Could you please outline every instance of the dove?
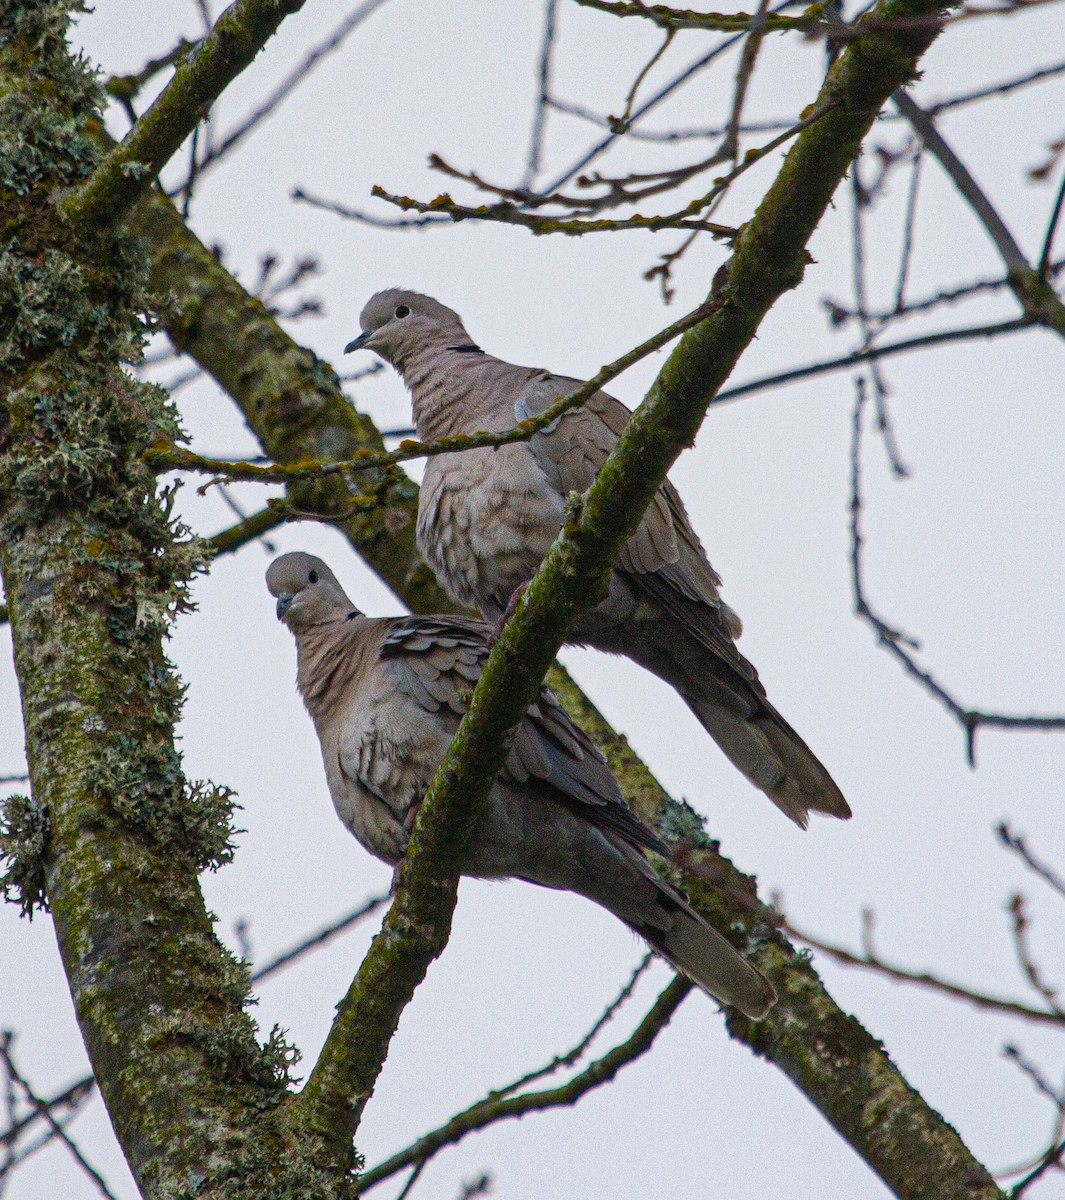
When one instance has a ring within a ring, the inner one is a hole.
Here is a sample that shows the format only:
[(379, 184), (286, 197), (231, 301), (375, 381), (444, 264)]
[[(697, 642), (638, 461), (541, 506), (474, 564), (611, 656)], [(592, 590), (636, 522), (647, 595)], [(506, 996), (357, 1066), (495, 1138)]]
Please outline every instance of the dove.
[[(851, 808), (824, 766), (770, 702), (756, 670), (735, 646), (743, 624), (720, 596), (721, 579), (712, 568), (675, 487), (665, 480), (613, 569), (607, 599), (575, 621), (568, 642), (628, 657), (673, 686), (738, 771), (803, 829), (811, 811), (849, 819)], [(417, 548), (455, 601), (498, 624), (507, 617), (520, 588), (532, 577), (561, 529), (568, 494), (587, 490), (632, 415), (626, 407), (600, 390), (582, 405), (558, 418), (526, 441), (429, 457), (419, 497)], [(555, 400), (573, 391), (581, 381), (505, 362), (483, 351), (471, 338), (457, 313), (429, 296), (391, 288), (373, 296), (360, 314), (361, 332), (344, 351), (370, 349), (396, 369), (410, 391), (416, 431), (423, 441), (482, 431), (500, 432), (547, 410)]]
[[(265, 577), (279, 618), (294, 634), (297, 650), (297, 686), (318, 734), (330, 794), (341, 822), (372, 855), (395, 867), (404, 856), (415, 813), (454, 735), (489, 652), (488, 627), (476, 619), (453, 616), (366, 617), (354, 606), (328, 566), (315, 556), (295, 551), (273, 560)], [(644, 852), (650, 850), (670, 858), (675, 854), (629, 810), (602, 755), (545, 686), (514, 736), (507, 759), (474, 830), (463, 874), (486, 879), (516, 878), (585, 896), (615, 915), (712, 997), (757, 1019), (776, 1001), (773, 986), (686, 903), (684, 895), (657, 875)]]

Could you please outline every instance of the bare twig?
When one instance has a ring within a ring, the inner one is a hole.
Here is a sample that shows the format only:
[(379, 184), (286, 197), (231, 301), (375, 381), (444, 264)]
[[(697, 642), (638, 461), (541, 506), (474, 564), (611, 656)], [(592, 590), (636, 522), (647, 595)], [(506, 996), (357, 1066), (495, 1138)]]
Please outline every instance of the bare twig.
[(859, 378), (854, 413), (851, 452), (850, 553), (851, 575), (855, 613), (875, 631), (878, 644), (892, 654), (910, 677), (914, 679), (957, 720), (965, 732), (967, 762), (975, 767), (975, 742), (977, 732), (981, 727), (1051, 731), (1065, 729), (1065, 715), (1016, 715), (966, 708), (925, 668), (919, 664), (915, 656), (920, 644), (911, 636), (887, 623), (869, 604), (864, 588), (863, 567), (864, 536), (862, 531), (861, 446), (863, 414), (866, 397), (863, 381)]
[(142, 87), (160, 72), (183, 58), (196, 47), (199, 43), (182, 38), (171, 50), (162, 56), (148, 61), (137, 73), (112, 76), (103, 83), (104, 91), (120, 103), (132, 124), (137, 120), (132, 104)]
[[(65, 1109), (76, 1109), (92, 1094), (94, 1087), (94, 1079), (89, 1076), (80, 1079), (51, 1098), (41, 1102), (49, 1111), (56, 1113)], [(7, 1129), (0, 1130), (0, 1147), (11, 1148), (33, 1123), (42, 1119), (40, 1111), (35, 1107), (22, 1118), (12, 1120)], [(7, 1072), (6, 1077), (8, 1082), (13, 1084), (13, 1077)]]
[(105, 1200), (117, 1200), (103, 1177), (87, 1160), (77, 1145), (53, 1114), (48, 1102), (37, 1096), (28, 1083), (19, 1072), (13, 1060), (10, 1049), (13, 1036), (10, 1031), (4, 1031), (0, 1036), (0, 1056), (10, 1076), (24, 1094), (26, 1099), (49, 1126), (54, 1134), (64, 1145), (78, 1164), (93, 1183)]
[(649, 73), (667, 51), (673, 40), (674, 30), (667, 30), (664, 38), (659, 46), (637, 74), (626, 96), (620, 116), (607, 119), (610, 126), (620, 132), (624, 131), (629, 122), (638, 92)]
[(1049, 66), (1035, 69), (997, 84), (990, 85), (931, 104), (926, 111), (933, 117), (942, 112), (993, 97), (1008, 95), (1014, 91), (1055, 77), (1065, 72), (1065, 62), (1060, 62)]
[(693, 987), (688, 981), (677, 975), (665, 989), (631, 1036), (569, 1081), (552, 1089), (512, 1096), (503, 1096), (495, 1091), (449, 1120), (449, 1121), (362, 1175), (359, 1184), (360, 1194), (409, 1166), (426, 1163), (445, 1146), (456, 1144), (468, 1134), (502, 1120), (518, 1117), (532, 1111), (544, 1111), (555, 1107), (572, 1105), (590, 1091), (612, 1080), (620, 1069), (647, 1052)]
[(373, 896), (350, 912), (303, 939), (299, 943), (271, 959), (252, 973), (252, 982), (259, 983), (265, 981), (311, 952), (323, 946), (387, 904), (390, 898), (388, 894)]
[(345, 219), (355, 220), (372, 227), (391, 229), (424, 227), (431, 224), (450, 224), (450, 218), (442, 215), (401, 218), (384, 218), (368, 212), (319, 197), (298, 186), (290, 194), (292, 199), (322, 210), (331, 212)]
[[(949, 288), (944, 288), (929, 296), (904, 304), (901, 308), (873, 311), (868, 314), (871, 320), (881, 325), (903, 318), (923, 314), (945, 305), (949, 305), (981, 295), (993, 294), (1009, 287), (1011, 281), (1005, 276), (997, 276)], [(828, 310), (832, 325), (838, 327), (857, 319), (858, 313), (835, 300), (827, 299), (823, 302)], [(1065, 259), (1059, 259), (1048, 266), (1048, 277), (1054, 280), (1065, 268)]]
[(1065, 1012), (1058, 1003), (1057, 990), (1052, 988), (1043, 980), (1042, 975), (1032, 955), (1028, 940), (1028, 932), (1030, 924), (1025, 898), (1019, 893), (1015, 893), (1010, 899), (1008, 909), (1012, 919), (1011, 927), (1014, 945), (1019, 965), (1032, 988), (1042, 997), (1048, 1008), (1065, 1018)]
[(1063, 173), (1045, 236), (1038, 264), (1037, 269), (1044, 276), (1048, 274), (1055, 235), (1065, 201), (1065, 173)]
[(965, 327), (919, 336), (891, 343), (880, 343), (836, 358), (823, 360), (770, 375), (756, 378), (723, 390), (715, 397), (713, 404), (720, 404), (787, 384), (860, 365), (866, 362), (904, 353), (955, 343), (995, 337), (1033, 328), (1033, 323), (1024, 317), (1013, 320)]
[[(437, 156), (432, 156), (432, 165), (477, 186), (505, 197), (494, 204), (474, 207), (457, 204), (446, 192), (427, 202), (390, 193), (375, 185), (371, 194), (406, 211), (414, 210), (424, 215), (445, 214), (450, 221), (481, 220), (510, 224), (530, 229), (535, 234), (563, 233), (570, 236), (624, 230), (686, 229), (732, 240), (737, 230), (708, 221), (701, 215), (741, 176), (758, 162), (838, 107), (838, 100), (831, 97), (786, 130), (756, 149), (751, 149), (733, 169), (715, 181), (709, 191), (671, 213), (648, 216), (638, 214), (624, 219), (594, 219), (583, 214), (635, 202), (673, 189), (720, 162), (719, 153), (684, 167), (643, 175), (631, 175), (618, 179), (595, 176), (582, 180), (582, 186), (606, 188), (601, 195), (583, 200), (552, 195), (534, 196), (489, 184), (478, 175), (456, 171)], [(529, 209), (557, 203), (579, 204), (583, 212), (570, 211), (559, 215), (544, 215)], [(342, 205), (329, 205), (333, 211), (344, 212)], [(654, 181), (635, 189), (626, 185)], [(358, 219), (362, 219), (357, 210), (345, 210)]]
[[(852, 273), (856, 312), (862, 339), (862, 348), (867, 349), (872, 345), (877, 333), (868, 317), (864, 239), (864, 214), (869, 195), (861, 181), (860, 160), (856, 159), (851, 173), (852, 225)], [(909, 473), (897, 445), (888, 407), (889, 389), (876, 359), (869, 361), (869, 376), (872, 380), (877, 428), (881, 435), (891, 470), (895, 478), (905, 478)]]
[(938, 160), (957, 189), (973, 209), (994, 243), (1008, 271), (1028, 272), (1030, 268), (1025, 255), (1000, 216), (972, 175), (939, 132), (931, 116), (920, 107), (906, 91), (899, 91), (893, 98), (893, 102)]
[(906, 290), (913, 253), (915, 225), (923, 159), (922, 151), (918, 149), (912, 160), (911, 176), (904, 219), (902, 248), (895, 292), (894, 314), (901, 312), (905, 306)]
[(1052, 1132), (1045, 1150), (1021, 1165), (997, 1173), (1000, 1178), (1024, 1175), (1010, 1192), (1011, 1200), (1020, 1196), (1048, 1170), (1058, 1165), (1065, 1150), (1062, 1134), (1065, 1130), (1065, 1089), (1052, 1086), (1038, 1067), (1028, 1059), (1016, 1045), (1008, 1044), (1003, 1048), (1003, 1056), (1014, 1063), (1044, 1097), (1050, 1100), (1055, 1110), (1055, 1119)]
[[(719, 152), (722, 158), (730, 159), (736, 166), (739, 154), (739, 128), (749, 85), (767, 28), (768, 16), (768, 0), (758, 0), (758, 6), (751, 21), (748, 34), (744, 42), (737, 71), (732, 106), (726, 129)], [(672, 35), (672, 29), (666, 38)]]
[(709, 232), (715, 236), (731, 239), (737, 233), (734, 228), (678, 213), (647, 217), (637, 214), (627, 218), (611, 219), (584, 218), (574, 214), (547, 216), (525, 211), (506, 201), (491, 205), (469, 206), (456, 203), (448, 193), (443, 193), (428, 201), (419, 201), (411, 197), (391, 193), (378, 186), (373, 186), (372, 195), (405, 211), (413, 211), (425, 215), (442, 214), (455, 223), (468, 220), (502, 223), (526, 228), (535, 234), (559, 233), (570, 236), (637, 230), (656, 232), (667, 229), (683, 229)]
[[(657, 108), (679, 89), (700, 73), (712, 62), (741, 41), (747, 29), (744, 25), (744, 31), (727, 38), (696, 59), (665, 84), (634, 111), (629, 122), (629, 127)], [(549, 193), (554, 192), (588, 166), (624, 134), (612, 130), (608, 135), (595, 144), (555, 178), (543, 191)], [(783, 0), (771, 9), (772, 14), (778, 14), (791, 5), (792, 0)]]
[(1019, 1001), (994, 996), (944, 979), (927, 971), (914, 971), (889, 962), (878, 955), (869, 944), (860, 953), (839, 945), (828, 943), (797, 927), (786, 918), (781, 927), (797, 940), (844, 966), (866, 969), (897, 982), (910, 984), (969, 1004), (981, 1010), (1006, 1014), (1039, 1024), (1046, 1024), (1059, 1027), (1065, 1025), (1065, 1014), (1031, 1006)]
[(1010, 1200), (1019, 1200), (1026, 1190), (1035, 1183), (1049, 1170), (1059, 1165), (1065, 1155), (1065, 1141), (1061, 1141), (1050, 1149), (1036, 1168), (1016, 1184), (1010, 1192)]
[(457, 1200), (475, 1200), (479, 1197), (491, 1194), (493, 1180), (490, 1174), (484, 1172), (473, 1180), (465, 1181), (462, 1185)]
[(539, 84), (525, 172), (523, 177), (522, 188), (532, 188), (540, 171), (550, 94), (552, 61), (555, 44), (558, 0), (545, 0), (544, 31), (539, 62), (538, 80)]
[(995, 827), (995, 833), (1006, 847), (1020, 856), (1028, 867), (1047, 882), (1060, 895), (1065, 897), (1065, 881), (1053, 871), (1033, 855), (1022, 836), (1014, 834), (1007, 824), (1004, 822)]
[[(1030, 71), (1002, 82), (943, 99), (929, 105), (926, 111), (933, 116), (946, 111), (970, 105), (986, 99), (1009, 94), (1016, 90), (1049, 80), (1065, 72), (1065, 62)], [(642, 129), (631, 123), (623, 132), (628, 140), (668, 143), (689, 140), (704, 140), (723, 137), (726, 126), (684, 127), (661, 130)], [(558, 111), (592, 123), (605, 130), (614, 130), (609, 117), (595, 112), (580, 104), (551, 95), (547, 104)], [(789, 127), (791, 122), (782, 118), (744, 123), (739, 128), (739, 133), (754, 133), (777, 132)], [(877, 125), (890, 125), (906, 119), (899, 114), (881, 113), (877, 121)]]
[(430, 442), (402, 442), (396, 450), (389, 452), (367, 452), (356, 458), (333, 463), (261, 464), (247, 461), (233, 462), (205, 458), (179, 447), (159, 445), (147, 452), (146, 459), (161, 470), (181, 469), (221, 477), (267, 483), (285, 483), (303, 479), (315, 479), (392, 466), (413, 459), (527, 440), (588, 398), (636, 362), (654, 352), (703, 320), (713, 307), (705, 303), (603, 368), (591, 379), (555, 402), (542, 415), (522, 421), (510, 431), (457, 436)]
[(530, 1072), (490, 1093), (488, 1100), (512, 1094), (540, 1079), (549, 1076), (564, 1067), (571, 1067), (579, 1061), (599, 1034), (631, 997), (638, 982), (654, 960), (654, 955), (649, 951), (635, 967), (629, 979), (580, 1041), (565, 1053), (552, 1059), (549, 1063)]
[(387, 0), (365, 0), (335, 26), (328, 36), (310, 50), (301, 61), (240, 124), (222, 136), (218, 143), (200, 160), (199, 169), (201, 174), (215, 165), (229, 154), (285, 101), (290, 94), (309, 76), (323, 59), (341, 47), (348, 36)]

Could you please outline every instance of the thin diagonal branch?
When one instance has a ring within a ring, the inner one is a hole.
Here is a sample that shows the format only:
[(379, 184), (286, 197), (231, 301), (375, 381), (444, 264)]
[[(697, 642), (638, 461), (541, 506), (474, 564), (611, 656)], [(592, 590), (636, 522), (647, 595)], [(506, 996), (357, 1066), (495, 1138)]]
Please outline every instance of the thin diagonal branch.
[(963, 1002), (983, 1011), (993, 1012), (1020, 1018), (1033, 1023), (1060, 1027), (1065, 1026), (1065, 1016), (1060, 1012), (1032, 1006), (1019, 1001), (992, 995), (942, 978), (926, 971), (915, 971), (885, 960), (869, 946), (859, 952), (825, 941), (798, 927), (791, 920), (785, 920), (783, 928), (796, 940), (844, 966), (861, 968), (900, 983), (912, 984), (926, 990)]
[(230, 153), (283, 103), (287, 98), (316, 68), (322, 59), (339, 49), (350, 34), (379, 8), (384, 4), (387, 0), (366, 0), (338, 23), (328, 36), (310, 50), (298, 64), (239, 125), (227, 132), (199, 161), (198, 170), (201, 176)]
[(999, 214), (967, 168), (942, 136), (931, 116), (920, 107), (906, 91), (900, 91), (892, 100), (940, 163), (957, 189), (973, 210), (993, 241), (1008, 272), (1027, 272), (1030, 268), (1025, 255)]
[(456, 1144), (470, 1133), (501, 1121), (561, 1106), (572, 1106), (590, 1091), (613, 1080), (619, 1070), (647, 1052), (692, 989), (692, 984), (678, 975), (671, 981), (633, 1033), (625, 1040), (572, 1079), (554, 1088), (515, 1096), (495, 1091), (449, 1120), (449, 1121), (362, 1175), (359, 1182), (359, 1195), (410, 1165), (422, 1166), (444, 1147)]
[(1012, 320), (957, 328), (888, 343), (873, 344), (836, 358), (823, 360), (769, 375), (756, 378), (723, 390), (714, 398), (715, 405), (735, 400), (791, 383), (850, 368), (895, 355), (961, 342), (991, 338), (1032, 329), (1034, 323), (1025, 317)]
[(1049, 221), (1037, 268), (1040, 274), (1046, 276), (1049, 271), (1054, 241), (1058, 225), (1065, 203), (1065, 174), (1063, 174)]
[(5, 1032), (0, 1038), (0, 1055), (8, 1073), (23, 1093), (38, 1115), (47, 1123), (55, 1137), (61, 1141), (79, 1166), (92, 1182), (100, 1194), (107, 1200), (117, 1200), (103, 1177), (86, 1158), (78, 1146), (54, 1115), (48, 1102), (37, 1096), (29, 1084), (18, 1071), (10, 1052), (11, 1033)]
[(1026, 315), (1065, 337), (1065, 306), (1050, 285), (1044, 269), (1036, 269), (1031, 266), (1013, 235), (972, 174), (946, 141), (930, 115), (916, 103), (906, 91), (900, 89), (893, 99), (897, 108), (909, 122), (947, 174), (958, 191), (970, 206), (990, 238), (1005, 266), (1010, 287)]
[(585, 401), (637, 362), (660, 349), (705, 318), (709, 306), (702, 304), (697, 308), (605, 366), (590, 379), (552, 404), (543, 414), (524, 420), (511, 429), (497, 433), (464, 434), (428, 442), (405, 439), (395, 451), (375, 453), (361, 452), (354, 459), (320, 463), (300, 463), (291, 465), (208, 459), (176, 446), (157, 447), (148, 452), (145, 459), (156, 469), (166, 470), (177, 469), (232, 479), (264, 483), (288, 483), (391, 467), (403, 462), (484, 447), (495, 447), (527, 440)]
[(1018, 855), (1032, 871), (1041, 877), (1060, 895), (1065, 897), (1065, 880), (1043, 863), (1031, 852), (1022, 836), (1014, 834), (1007, 824), (1004, 822), (995, 827), (995, 833), (1006, 847)]
[[(93, 1092), (94, 1082), (92, 1076), (80, 1079), (51, 1098), (42, 1101), (43, 1106), (54, 1114), (58, 1110), (77, 1107)], [(12, 1147), (15, 1143), (35, 1121), (42, 1119), (41, 1111), (35, 1107), (29, 1113), (10, 1124), (8, 1128), (0, 1131), (0, 1147)]]
[(277, 955), (252, 972), (251, 979), (253, 983), (259, 983), (267, 980), (311, 952), (323, 946), (381, 908), (390, 901), (389, 894), (372, 897), (338, 919), (302, 939), (295, 945)]
[(544, 29), (538, 71), (538, 94), (522, 186), (529, 189), (533, 186), (541, 167), (551, 84), (552, 62), (556, 38), (558, 0), (545, 0)]
[(548, 1076), (563, 1068), (575, 1065), (584, 1055), (589, 1047), (603, 1029), (632, 996), (635, 986), (654, 960), (654, 953), (649, 951), (643, 957), (632, 972), (629, 979), (580, 1041), (564, 1054), (556, 1056), (548, 1063), (491, 1092), (488, 1100), (514, 1094), (531, 1083)]

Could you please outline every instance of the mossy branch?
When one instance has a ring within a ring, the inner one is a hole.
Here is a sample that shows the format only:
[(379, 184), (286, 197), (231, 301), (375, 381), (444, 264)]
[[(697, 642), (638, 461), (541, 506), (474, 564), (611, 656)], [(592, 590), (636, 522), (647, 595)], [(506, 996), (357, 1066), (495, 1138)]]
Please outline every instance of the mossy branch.
[(285, 18), (303, 8), (304, 0), (237, 0), (220, 17), (201, 44), (180, 61), (175, 74), (147, 111), (138, 119), (120, 145), (110, 151), (85, 182), (72, 191), (58, 206), (61, 218), (80, 229), (92, 232), (118, 224), (138, 198), (150, 188), (161, 170), (205, 115), (226, 86), (251, 63)]
[(522, 421), (511, 429), (494, 433), (484, 432), (452, 436), (428, 442), (404, 439), (395, 451), (358, 450), (351, 459), (264, 464), (247, 461), (231, 461), (208, 458), (169, 443), (153, 446), (144, 453), (145, 462), (155, 470), (182, 470), (232, 480), (265, 483), (288, 483), (326, 479), (332, 476), (345, 476), (365, 470), (381, 470), (403, 462), (486, 447), (496, 447), (528, 440), (580, 405), (633, 364), (661, 348), (701, 321), (709, 311), (708, 305), (703, 304), (601, 369), (589, 380), (558, 399), (542, 414)]
[(693, 984), (678, 975), (664, 989), (631, 1035), (565, 1083), (554, 1087), (515, 1095), (492, 1094), (461, 1112), (447, 1122), (361, 1176), (359, 1180), (359, 1195), (407, 1167), (424, 1164), (444, 1147), (456, 1144), (471, 1133), (504, 1120), (518, 1118), (527, 1114), (575, 1104), (590, 1091), (613, 1080), (621, 1069), (646, 1053), (692, 989)]
[[(723, 880), (722, 889), (686, 879), (700, 908), (770, 972), (782, 998), (766, 1021), (731, 1030), (784, 1070), (844, 1137), (901, 1196), (977, 1197), (984, 1200), (1001, 1195), (952, 1129), (906, 1084), (878, 1042), (835, 1005), (807, 961), (774, 932), (773, 914), (756, 904), (753, 883), (721, 857), (691, 810), (669, 797), (624, 740), (616, 734), (563, 671), (554, 669), (549, 683), (606, 753), (630, 806), (666, 838), (698, 841), (705, 870)], [(136, 225), (154, 244), (153, 281), (159, 291), (174, 294), (178, 305), (164, 316), (173, 339), (207, 369), (235, 399), (266, 451), (275, 459), (291, 462), (305, 457), (350, 456), (354, 448), (381, 449), (380, 439), (372, 424), (346, 401), (331, 370), (295, 344), (200, 243), (165, 199), (152, 195), (141, 204)], [(353, 546), (413, 611), (448, 611), (451, 603), (417, 560), (411, 536), (417, 491), (401, 480), (387, 507), (342, 527)], [(331, 512), (350, 496), (342, 481), (335, 478), (302, 503)], [(897, 77), (912, 71), (915, 52), (892, 66)], [(876, 1118), (878, 1104), (891, 1109), (891, 1127)], [(831, 1025), (836, 1036), (824, 1043), (815, 1032)], [(919, 1170), (925, 1181), (924, 1192), (912, 1176)]]
[(271, 504), (266, 507), (213, 536), (208, 542), (208, 549), (215, 558), (236, 552), (249, 542), (262, 538), (267, 533), (284, 523), (287, 516), (286, 507), (282, 504)]
[[(578, 5), (619, 17), (640, 17), (666, 30), (699, 29), (708, 32), (743, 33), (750, 31), (755, 18), (749, 13), (702, 12), (690, 9), (676, 8), (662, 4), (646, 4), (638, 0), (577, 0)], [(767, 31), (795, 31), (810, 34), (820, 29), (827, 31), (834, 27), (822, 18), (823, 5), (813, 5), (803, 16), (791, 16), (775, 13), (766, 14), (765, 27)]]

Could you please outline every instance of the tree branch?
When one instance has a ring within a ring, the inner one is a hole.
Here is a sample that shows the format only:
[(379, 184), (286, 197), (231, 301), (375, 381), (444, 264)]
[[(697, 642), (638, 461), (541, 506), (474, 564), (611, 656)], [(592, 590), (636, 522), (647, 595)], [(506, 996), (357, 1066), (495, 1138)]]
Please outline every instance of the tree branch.
[(1065, 1023), (1065, 1014), (1042, 1008), (1035, 1008), (1020, 1001), (994, 996), (942, 978), (927, 971), (915, 971), (887, 961), (869, 947), (860, 953), (839, 945), (826, 942), (797, 927), (789, 920), (783, 926), (794, 938), (841, 965), (862, 968), (897, 982), (911, 984), (971, 1005), (977, 1009), (1016, 1017), (1037, 1024), (1044, 1024), (1061, 1028)]
[(250, 64), (284, 19), (302, 8), (305, 0), (237, 0), (220, 17), (200, 45), (179, 63), (171, 80), (122, 141), (96, 167), (88, 179), (72, 191), (57, 207), (63, 220), (86, 231), (112, 227), (151, 186), (161, 170), (201, 120), (225, 87)]
[(266, 533), (284, 523), (287, 518), (286, 508), (282, 503), (268, 506), (215, 535), (209, 540), (208, 545), (213, 557), (217, 558), (235, 552), (249, 542), (259, 539)]
[(406, 461), (526, 441), (584, 402), (635, 363), (661, 348), (704, 319), (709, 307), (703, 304), (601, 369), (589, 380), (557, 400), (542, 414), (522, 421), (508, 431), (457, 435), (427, 442), (405, 439), (395, 451), (361, 451), (352, 459), (323, 462), (300, 461), (291, 465), (207, 458), (172, 444), (153, 448), (146, 452), (145, 461), (155, 469), (188, 471), (231, 479), (263, 483), (286, 483), (315, 480), (390, 467)]
[(650, 1050), (657, 1036), (668, 1024), (676, 1010), (691, 991), (693, 984), (677, 975), (659, 996), (650, 1010), (629, 1037), (572, 1079), (556, 1087), (535, 1092), (512, 1095), (494, 1092), (453, 1117), (445, 1124), (420, 1138), (414, 1143), (360, 1176), (358, 1187), (359, 1195), (408, 1166), (421, 1167), (446, 1146), (455, 1145), (470, 1133), (501, 1121), (562, 1106), (573, 1106), (589, 1091), (612, 1081), (621, 1069)]

